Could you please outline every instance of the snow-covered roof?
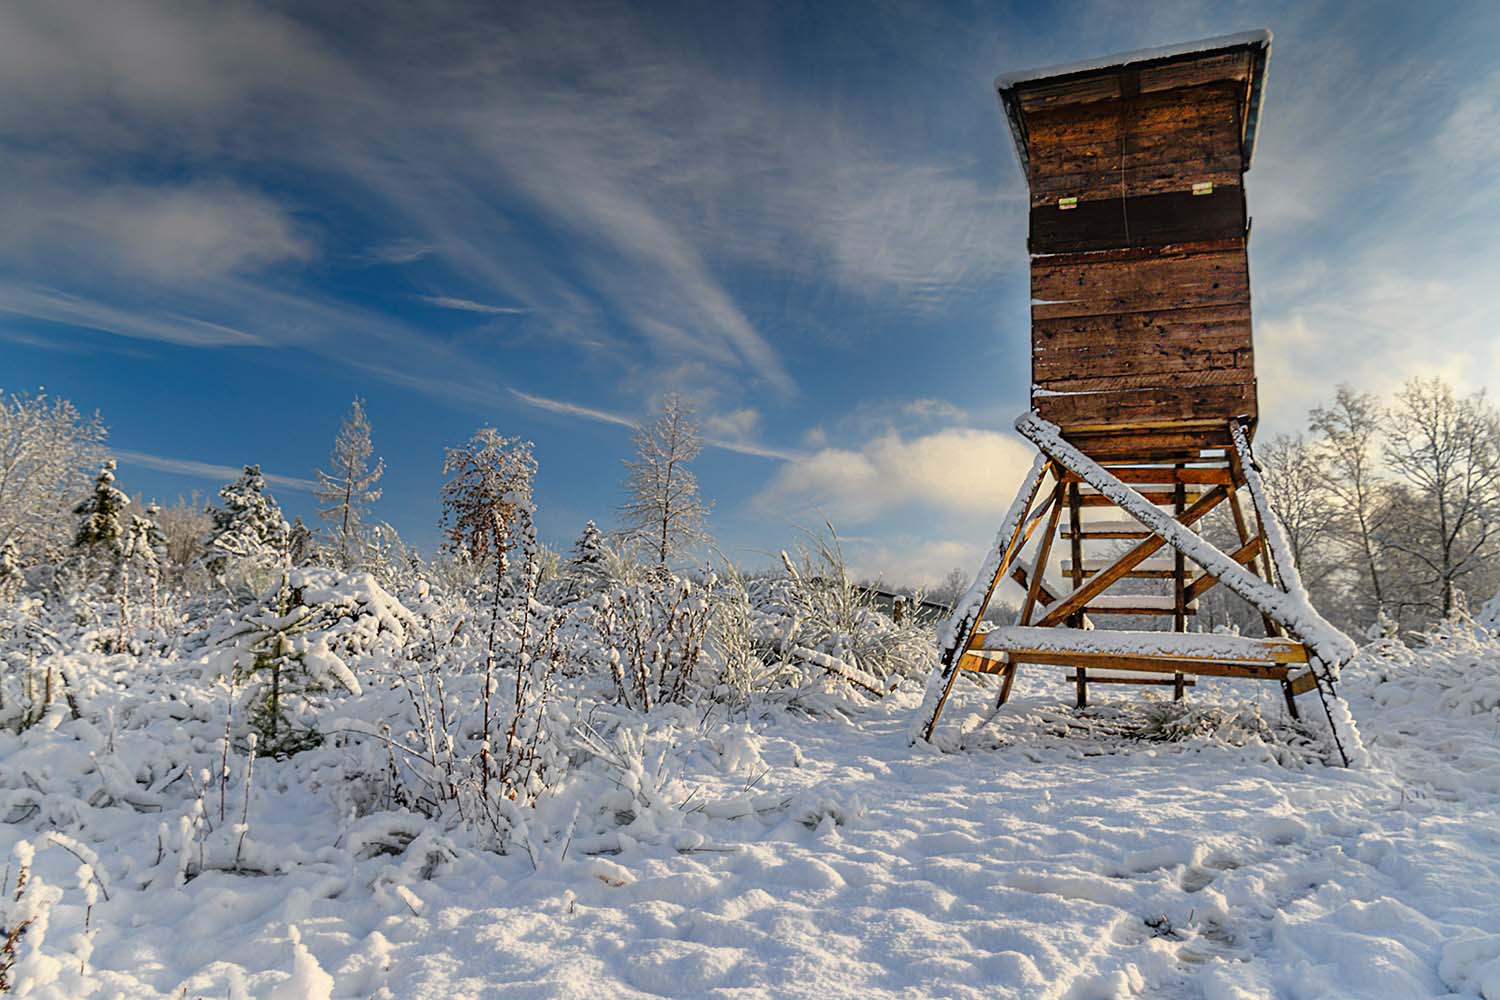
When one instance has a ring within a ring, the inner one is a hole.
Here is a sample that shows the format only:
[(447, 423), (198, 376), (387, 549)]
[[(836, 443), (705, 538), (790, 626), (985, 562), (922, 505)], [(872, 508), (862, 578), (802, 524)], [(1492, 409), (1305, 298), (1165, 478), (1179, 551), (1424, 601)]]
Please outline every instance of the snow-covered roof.
[(1027, 168), (1028, 156), (1026, 134), (1014, 89), (1030, 83), (1135, 66), (1147, 63), (1157, 63), (1244, 47), (1258, 49), (1249, 80), (1250, 93), (1245, 122), (1245, 162), (1247, 169), (1253, 156), (1260, 108), (1273, 35), (1270, 30), (1262, 28), (1232, 34), (1074, 61), (1066, 63), (1002, 74), (995, 79), (995, 86), (1015, 142), (1023, 173)]
[(1068, 63), (1002, 74), (995, 79), (997, 89), (1005, 90), (1022, 83), (1126, 66), (1144, 62), (1163, 60), (1245, 46), (1271, 47), (1272, 35), (1270, 29), (1257, 29), (1233, 34), (1075, 61)]

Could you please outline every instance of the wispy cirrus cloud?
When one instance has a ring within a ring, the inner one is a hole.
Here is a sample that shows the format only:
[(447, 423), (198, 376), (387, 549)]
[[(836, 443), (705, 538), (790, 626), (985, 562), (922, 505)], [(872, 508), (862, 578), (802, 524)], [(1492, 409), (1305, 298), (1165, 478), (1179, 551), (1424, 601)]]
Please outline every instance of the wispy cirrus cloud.
[[(167, 457), (132, 450), (112, 449), (112, 454), (121, 462), (137, 465), (158, 471), (215, 481), (221, 484), (233, 481), (242, 474), (243, 469), (214, 463)], [(312, 493), (318, 486), (313, 479), (271, 473), (262, 468), (261, 472), (267, 483), (283, 488)]]
[(150, 340), (195, 347), (261, 346), (267, 343), (261, 336), (237, 327), (158, 309), (143, 310), (109, 304), (51, 288), (0, 281), (0, 314), (80, 327), (139, 340)]
[(439, 308), (465, 312), (493, 315), (523, 315), (530, 311), (526, 308), (516, 307), (497, 306), (456, 297), (423, 295), (418, 297), (423, 301)]
[[(633, 429), (637, 427), (639, 422), (621, 414), (556, 399), (536, 395), (513, 388), (509, 390), (512, 397), (525, 405), (552, 413)], [(787, 462), (797, 461), (805, 457), (804, 452), (780, 448), (733, 436), (724, 436), (725, 424), (711, 416), (704, 424), (709, 432), (702, 440), (706, 446), (741, 454)], [(743, 414), (735, 414), (730, 416), (730, 424), (739, 427), (744, 425)]]

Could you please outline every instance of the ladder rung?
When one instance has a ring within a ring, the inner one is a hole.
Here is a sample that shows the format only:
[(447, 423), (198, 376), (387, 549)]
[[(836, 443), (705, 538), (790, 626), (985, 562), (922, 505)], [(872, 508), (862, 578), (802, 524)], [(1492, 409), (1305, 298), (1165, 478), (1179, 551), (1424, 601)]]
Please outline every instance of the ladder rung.
[[(1100, 594), (1091, 601), (1088, 610), (1100, 614), (1114, 614), (1171, 615), (1175, 613), (1175, 595), (1118, 594)], [(1189, 601), (1184, 609), (1186, 614), (1195, 614), (1197, 610), (1197, 602)]]
[[(1132, 519), (1086, 520), (1079, 525), (1078, 536), (1082, 539), (1145, 539), (1153, 534), (1139, 522)], [(1061, 522), (1060, 536), (1064, 538), (1073, 538), (1073, 525), (1069, 522)]]
[[(1111, 507), (1116, 506), (1113, 500), (1104, 495), (1092, 492), (1083, 492), (1080, 496), (1080, 505), (1084, 507)], [(1165, 492), (1148, 491), (1143, 493), (1147, 502), (1159, 507), (1172, 507), (1175, 502), (1175, 494), (1169, 491)], [(1185, 503), (1190, 505), (1202, 497), (1203, 493), (1189, 490), (1185, 494)]]

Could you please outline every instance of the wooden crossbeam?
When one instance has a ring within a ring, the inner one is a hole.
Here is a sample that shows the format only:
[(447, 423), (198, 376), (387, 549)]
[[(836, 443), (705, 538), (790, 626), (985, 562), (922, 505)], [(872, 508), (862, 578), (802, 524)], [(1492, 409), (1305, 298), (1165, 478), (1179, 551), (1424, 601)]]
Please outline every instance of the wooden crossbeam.
[[(1155, 616), (1162, 617), (1173, 616), (1178, 613), (1174, 602), (1165, 605), (1148, 603), (1138, 595), (1119, 595), (1119, 602), (1099, 603), (1112, 595), (1102, 595), (1086, 608), (1091, 615)], [(1188, 616), (1197, 615), (1197, 605), (1186, 605), (1181, 613)]]
[[(1197, 485), (1234, 485), (1233, 472), (1227, 467), (1209, 467), (1187, 466), (1179, 468), (1170, 466), (1107, 466), (1108, 471), (1123, 482), (1135, 485), (1157, 486), (1161, 487), (1178, 484)], [(1083, 478), (1074, 472), (1063, 472), (1062, 481), (1068, 484), (1084, 482)]]
[[(1141, 542), (1108, 569), (1095, 575), (1087, 582), (1076, 587), (1072, 594), (1056, 603), (1038, 623), (1042, 626), (1055, 625), (1065, 621), (1070, 615), (1083, 610), (1091, 600), (1165, 545), (1163, 538), (1154, 536)], [(1216, 487), (1189, 508), (1176, 520), (1187, 527), (1200, 519), (1225, 499), (1226, 491), (1224, 487)]]
[[(1267, 680), (1285, 680), (1292, 669), (1284, 664), (1226, 663), (1210, 660), (1173, 659), (1123, 655), (1092, 657), (1081, 663), (1078, 654), (1035, 651), (1013, 654), (1010, 661), (1016, 664), (1029, 664), (1063, 666), (1173, 674), (1179, 673), (1195, 675), (1228, 677)], [(1003, 668), (998, 667), (990, 672), (1001, 672)], [(1091, 673), (1087, 680), (1094, 680)]]
[[(1175, 497), (1175, 492), (1169, 488), (1139, 491), (1149, 504), (1161, 507), (1169, 507), (1173, 504)], [(1102, 507), (1116, 507), (1115, 503), (1107, 496), (1097, 493), (1080, 493), (1080, 506), (1087, 508)], [(1188, 495), (1190, 500), (1194, 500), (1201, 496), (1201, 493), (1192, 492)]]
[[(1196, 680), (1190, 679), (1185, 679), (1179, 682), (1175, 677), (1156, 677), (1152, 676), (1136, 677), (1118, 677), (1094, 674), (1086, 676), (1087, 683), (1095, 684), (1135, 685), (1177, 687), (1196, 687)], [(1066, 675), (1064, 679), (1076, 683), (1077, 673)]]
[(1076, 527), (1070, 523), (1063, 524), (1061, 528), (1061, 537), (1070, 539), (1075, 531), (1083, 540), (1096, 539), (1139, 539), (1151, 536), (1151, 532), (1133, 520), (1114, 519), (1110, 520), (1083, 521)]

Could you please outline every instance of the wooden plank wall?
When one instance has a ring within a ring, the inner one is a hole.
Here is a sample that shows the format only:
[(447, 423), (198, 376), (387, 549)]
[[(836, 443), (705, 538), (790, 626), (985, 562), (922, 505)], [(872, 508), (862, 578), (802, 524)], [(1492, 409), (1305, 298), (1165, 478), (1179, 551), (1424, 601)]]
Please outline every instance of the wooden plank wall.
[[(1250, 56), (1236, 53), (1192, 62), (1120, 72), (1033, 88), (1024, 95), (1031, 195), (1033, 409), (1064, 428), (1256, 417), (1243, 173), (1243, 111)], [(1193, 185), (1212, 184), (1212, 194), (1194, 194)]]

